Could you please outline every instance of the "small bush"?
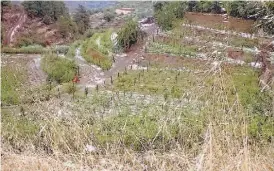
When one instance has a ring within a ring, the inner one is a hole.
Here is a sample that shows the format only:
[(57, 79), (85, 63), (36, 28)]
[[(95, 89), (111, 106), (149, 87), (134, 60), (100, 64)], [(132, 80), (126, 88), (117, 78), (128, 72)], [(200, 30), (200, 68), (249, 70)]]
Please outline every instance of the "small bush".
[(55, 55), (48, 54), (43, 58), (42, 63), (42, 67), (44, 71), (48, 74), (49, 78), (50, 78), (54, 80), (58, 83), (68, 82), (72, 80), (75, 75), (76, 71), (76, 65), (73, 61), (55, 56)]
[(143, 34), (140, 29), (137, 22), (133, 20), (129, 20), (121, 29), (118, 33), (117, 41), (118, 41), (119, 46), (126, 50), (127, 49), (128, 49), (140, 39), (142, 38)]
[(260, 139), (268, 140), (269, 141), (274, 140), (274, 119), (273, 117), (258, 115), (254, 115), (249, 118), (248, 132), (253, 138)]
[(115, 14), (114, 13), (106, 12), (104, 15), (104, 19), (108, 22), (112, 21), (115, 17)]
[(15, 45), (17, 47), (23, 47), (33, 45), (40, 45), (44, 47), (48, 46), (46, 41), (43, 37), (43, 36), (36, 34), (27, 34), (22, 36), (18, 39), (18, 40)]
[(66, 93), (71, 94), (75, 93), (77, 89), (76, 90), (76, 85), (75, 85), (72, 83), (67, 83), (69, 84), (65, 84), (64, 90)]
[(58, 53), (65, 54), (67, 53), (70, 47), (66, 45), (59, 45), (54, 47), (54, 52)]
[(90, 29), (88, 29), (84, 34), (84, 38), (91, 38), (93, 35), (94, 34), (94, 30)]
[(31, 38), (25, 37), (21, 37), (16, 44), (16, 46), (21, 47), (23, 47), (28, 46), (33, 44), (33, 40)]

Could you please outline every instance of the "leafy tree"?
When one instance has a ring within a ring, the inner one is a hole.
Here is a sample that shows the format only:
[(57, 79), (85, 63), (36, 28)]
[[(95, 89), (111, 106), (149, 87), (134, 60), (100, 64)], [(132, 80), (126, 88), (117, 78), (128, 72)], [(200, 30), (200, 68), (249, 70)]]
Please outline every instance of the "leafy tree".
[(114, 13), (108, 12), (107, 11), (104, 15), (104, 19), (108, 22), (109, 22), (115, 18), (115, 17)]
[(165, 3), (160, 6), (153, 7), (158, 9), (155, 13), (155, 17), (158, 24), (163, 30), (168, 30), (172, 29), (173, 25), (173, 22), (175, 18), (181, 18), (183, 17), (185, 12), (187, 9), (187, 4), (184, 2), (168, 2), (170, 3)]
[(84, 6), (80, 5), (79, 6), (76, 10), (76, 12), (74, 16), (74, 20), (77, 24), (79, 33), (84, 34), (85, 32), (89, 27), (89, 21), (90, 23), (89, 17), (89, 13)]
[(256, 27), (258, 28), (261, 28), (266, 32), (270, 34), (274, 34), (274, 2), (268, 2), (264, 3), (260, 6), (258, 11), (256, 12), (255, 17), (259, 19), (257, 19), (257, 23)]
[(216, 14), (220, 14), (222, 12), (221, 8), (222, 10), (220, 2), (216, 1), (213, 1), (211, 7), (211, 12)]
[(191, 12), (195, 11), (195, 7), (197, 6), (198, 2), (196, 1), (188, 1), (187, 4), (187, 11)]
[(128, 49), (140, 39), (143, 35), (143, 34), (139, 27), (137, 22), (131, 19), (132, 20), (127, 21), (127, 22), (124, 26), (118, 33), (117, 41), (120, 46), (124, 49)]
[(1, 1), (1, 5), (2, 7), (6, 6), (10, 6), (11, 4), (11, 2), (9, 1)]
[(172, 29), (173, 25), (173, 22), (176, 17), (174, 13), (167, 11), (164, 7), (164, 9), (157, 12), (155, 16), (157, 24), (164, 30), (168, 30)]
[(70, 19), (72, 18), (68, 17), (64, 17), (62, 16), (58, 19), (57, 23), (58, 29), (61, 34), (64, 38), (67, 37), (73, 37), (77, 35), (77, 26), (75, 22)]
[(57, 21), (57, 19), (61, 16), (68, 16), (68, 10), (66, 7), (64, 2), (60, 1), (24, 1), (22, 4), (27, 12), (28, 12), (28, 15), (34, 17), (39, 17), (43, 18), (44, 21), (49, 24), (49, 23)]
[(154, 11), (155, 12), (162, 10), (163, 6), (164, 6), (168, 3), (166, 2), (157, 2), (153, 5)]

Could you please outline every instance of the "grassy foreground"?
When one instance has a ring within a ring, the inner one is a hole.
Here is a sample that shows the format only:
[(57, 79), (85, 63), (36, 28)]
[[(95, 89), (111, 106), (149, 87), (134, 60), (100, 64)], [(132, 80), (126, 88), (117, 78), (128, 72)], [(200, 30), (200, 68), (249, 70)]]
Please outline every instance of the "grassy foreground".
[[(14, 163), (21, 169), (31, 166), (33, 171), (41, 166), (46, 169), (51, 169), (53, 164), (56, 170), (78, 170), (82, 167), (92, 170), (112, 169), (133, 170), (229, 170), (266, 170), (272, 168), (274, 161), (272, 156), (274, 155), (273, 139), (274, 125), (273, 118), (269, 115), (272, 111), (272, 97), (265, 93), (260, 94), (256, 79), (256, 71), (243, 67), (220, 66), (220, 69), (211, 69), (196, 75), (194, 70), (189, 72), (183, 71), (169, 71), (165, 70), (161, 72), (153, 70), (144, 71), (129, 71), (115, 80), (113, 87), (109, 87), (109, 92), (102, 89), (98, 91), (92, 90), (86, 98), (79, 98), (73, 101), (63, 101), (68, 97), (64, 95), (59, 99), (55, 98), (43, 103), (36, 103), (26, 106), (22, 106), (25, 112), (15, 112), (9, 109), (2, 109), (3, 132), (2, 137), (2, 144), (4, 148), (20, 152), (19, 155), (9, 155), (2, 166)], [(172, 85), (176, 86), (180, 90), (173, 95)], [(141, 73), (140, 78), (134, 85), (134, 78), (139, 78), (138, 73)], [(156, 91), (150, 88), (156, 85), (160, 88)], [(35, 163), (43, 160), (40, 166)], [(32, 159), (29, 154), (37, 157)], [(28, 163), (23, 166), (22, 161)], [(145, 85), (149, 88), (142, 89)]]

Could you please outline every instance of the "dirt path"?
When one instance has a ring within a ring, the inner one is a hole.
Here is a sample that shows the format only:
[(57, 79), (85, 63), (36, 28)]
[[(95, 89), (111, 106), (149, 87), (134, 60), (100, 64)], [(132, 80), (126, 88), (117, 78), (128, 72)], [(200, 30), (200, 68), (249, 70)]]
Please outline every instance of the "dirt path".
[(134, 59), (139, 58), (139, 53), (134, 53), (134, 55), (120, 54), (116, 54), (115, 57), (115, 61), (112, 66), (110, 70), (106, 71), (104, 71), (99, 67), (98, 66), (87, 63), (84, 58), (80, 55), (80, 48), (77, 48), (76, 51), (75, 59), (76, 63), (79, 67), (80, 77), (80, 81), (79, 86), (81, 89), (85, 87), (94, 88), (98, 85), (103, 85), (106, 80), (110, 79), (111, 76), (116, 76), (118, 72), (122, 72), (126, 69), (125, 68), (134, 63)]
[(95, 85), (102, 84), (103, 84), (105, 80), (104, 73), (100, 67), (93, 65), (87, 63), (80, 53), (80, 48), (77, 48), (76, 51), (75, 60), (77, 64), (79, 67), (80, 77), (80, 81), (79, 85), (81, 88), (88, 87), (93, 88), (97, 86)]
[[(144, 50), (145, 42), (148, 41), (155, 32), (156, 27), (154, 26), (156, 25), (147, 26), (145, 31), (149, 33), (149, 37), (148, 37), (142, 42), (131, 47), (130, 51), (129, 51), (125, 53), (115, 54), (114, 57), (115, 61), (112, 65), (112, 66), (108, 71), (104, 71), (99, 67), (98, 66), (87, 63), (80, 53), (80, 48), (76, 48), (75, 59), (76, 63), (79, 67), (80, 77), (80, 83), (78, 84), (81, 89), (85, 87), (89, 87), (93, 88), (97, 85), (103, 85), (106, 80), (110, 80), (110, 78), (115, 76), (120, 72), (124, 72), (125, 68), (129, 68), (130, 66), (135, 64), (136, 66), (137, 61), (144, 59), (143, 57), (145, 53)], [(100, 41), (100, 37), (96, 40), (97, 45), (101, 47)]]
[(27, 17), (28, 16), (24, 13), (23, 9), (22, 12), (18, 20), (14, 26), (8, 31), (7, 36), (7, 38), (6, 42), (7, 40), (7, 45), (9, 45), (13, 42), (14, 38), (14, 36), (19, 28), (22, 26), (25, 21)]
[(36, 86), (43, 84), (46, 80), (47, 76), (46, 77), (46, 73), (44, 73), (41, 67), (41, 55), (35, 55), (28, 63), (28, 69), (29, 81), (31, 85)]

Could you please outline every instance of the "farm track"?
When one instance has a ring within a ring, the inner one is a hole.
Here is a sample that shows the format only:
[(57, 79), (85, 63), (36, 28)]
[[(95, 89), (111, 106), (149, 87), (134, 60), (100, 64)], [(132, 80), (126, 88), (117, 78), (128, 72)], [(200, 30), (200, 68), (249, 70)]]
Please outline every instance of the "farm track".
[[(137, 62), (135, 61), (140, 61), (144, 54), (144, 46), (143, 42), (133, 46), (128, 52), (120, 54), (115, 54), (114, 58), (115, 60), (112, 65), (112, 66), (109, 70), (105, 71), (103, 71), (100, 67), (87, 63), (80, 53), (80, 47), (76, 49), (75, 57), (77, 65), (79, 65), (80, 75), (80, 81), (79, 85), (80, 89), (84, 89), (82, 88), (87, 87), (93, 88), (97, 86), (95, 85), (103, 85), (106, 80), (110, 80), (110, 79), (118, 74), (118, 72), (122, 72), (131, 65), (132, 65)], [(149, 33), (153, 33), (151, 31), (156, 29), (154, 25), (152, 25), (152, 28), (148, 27), (145, 31)], [(101, 47), (100, 38), (100, 37), (96, 39), (96, 44)]]
[(9, 45), (13, 42), (14, 38), (14, 36), (19, 28), (23, 25), (26, 20), (27, 16), (22, 10), (22, 13), (21, 13), (19, 18), (14, 26), (9, 30), (7, 34), (6, 41), (7, 45)]

